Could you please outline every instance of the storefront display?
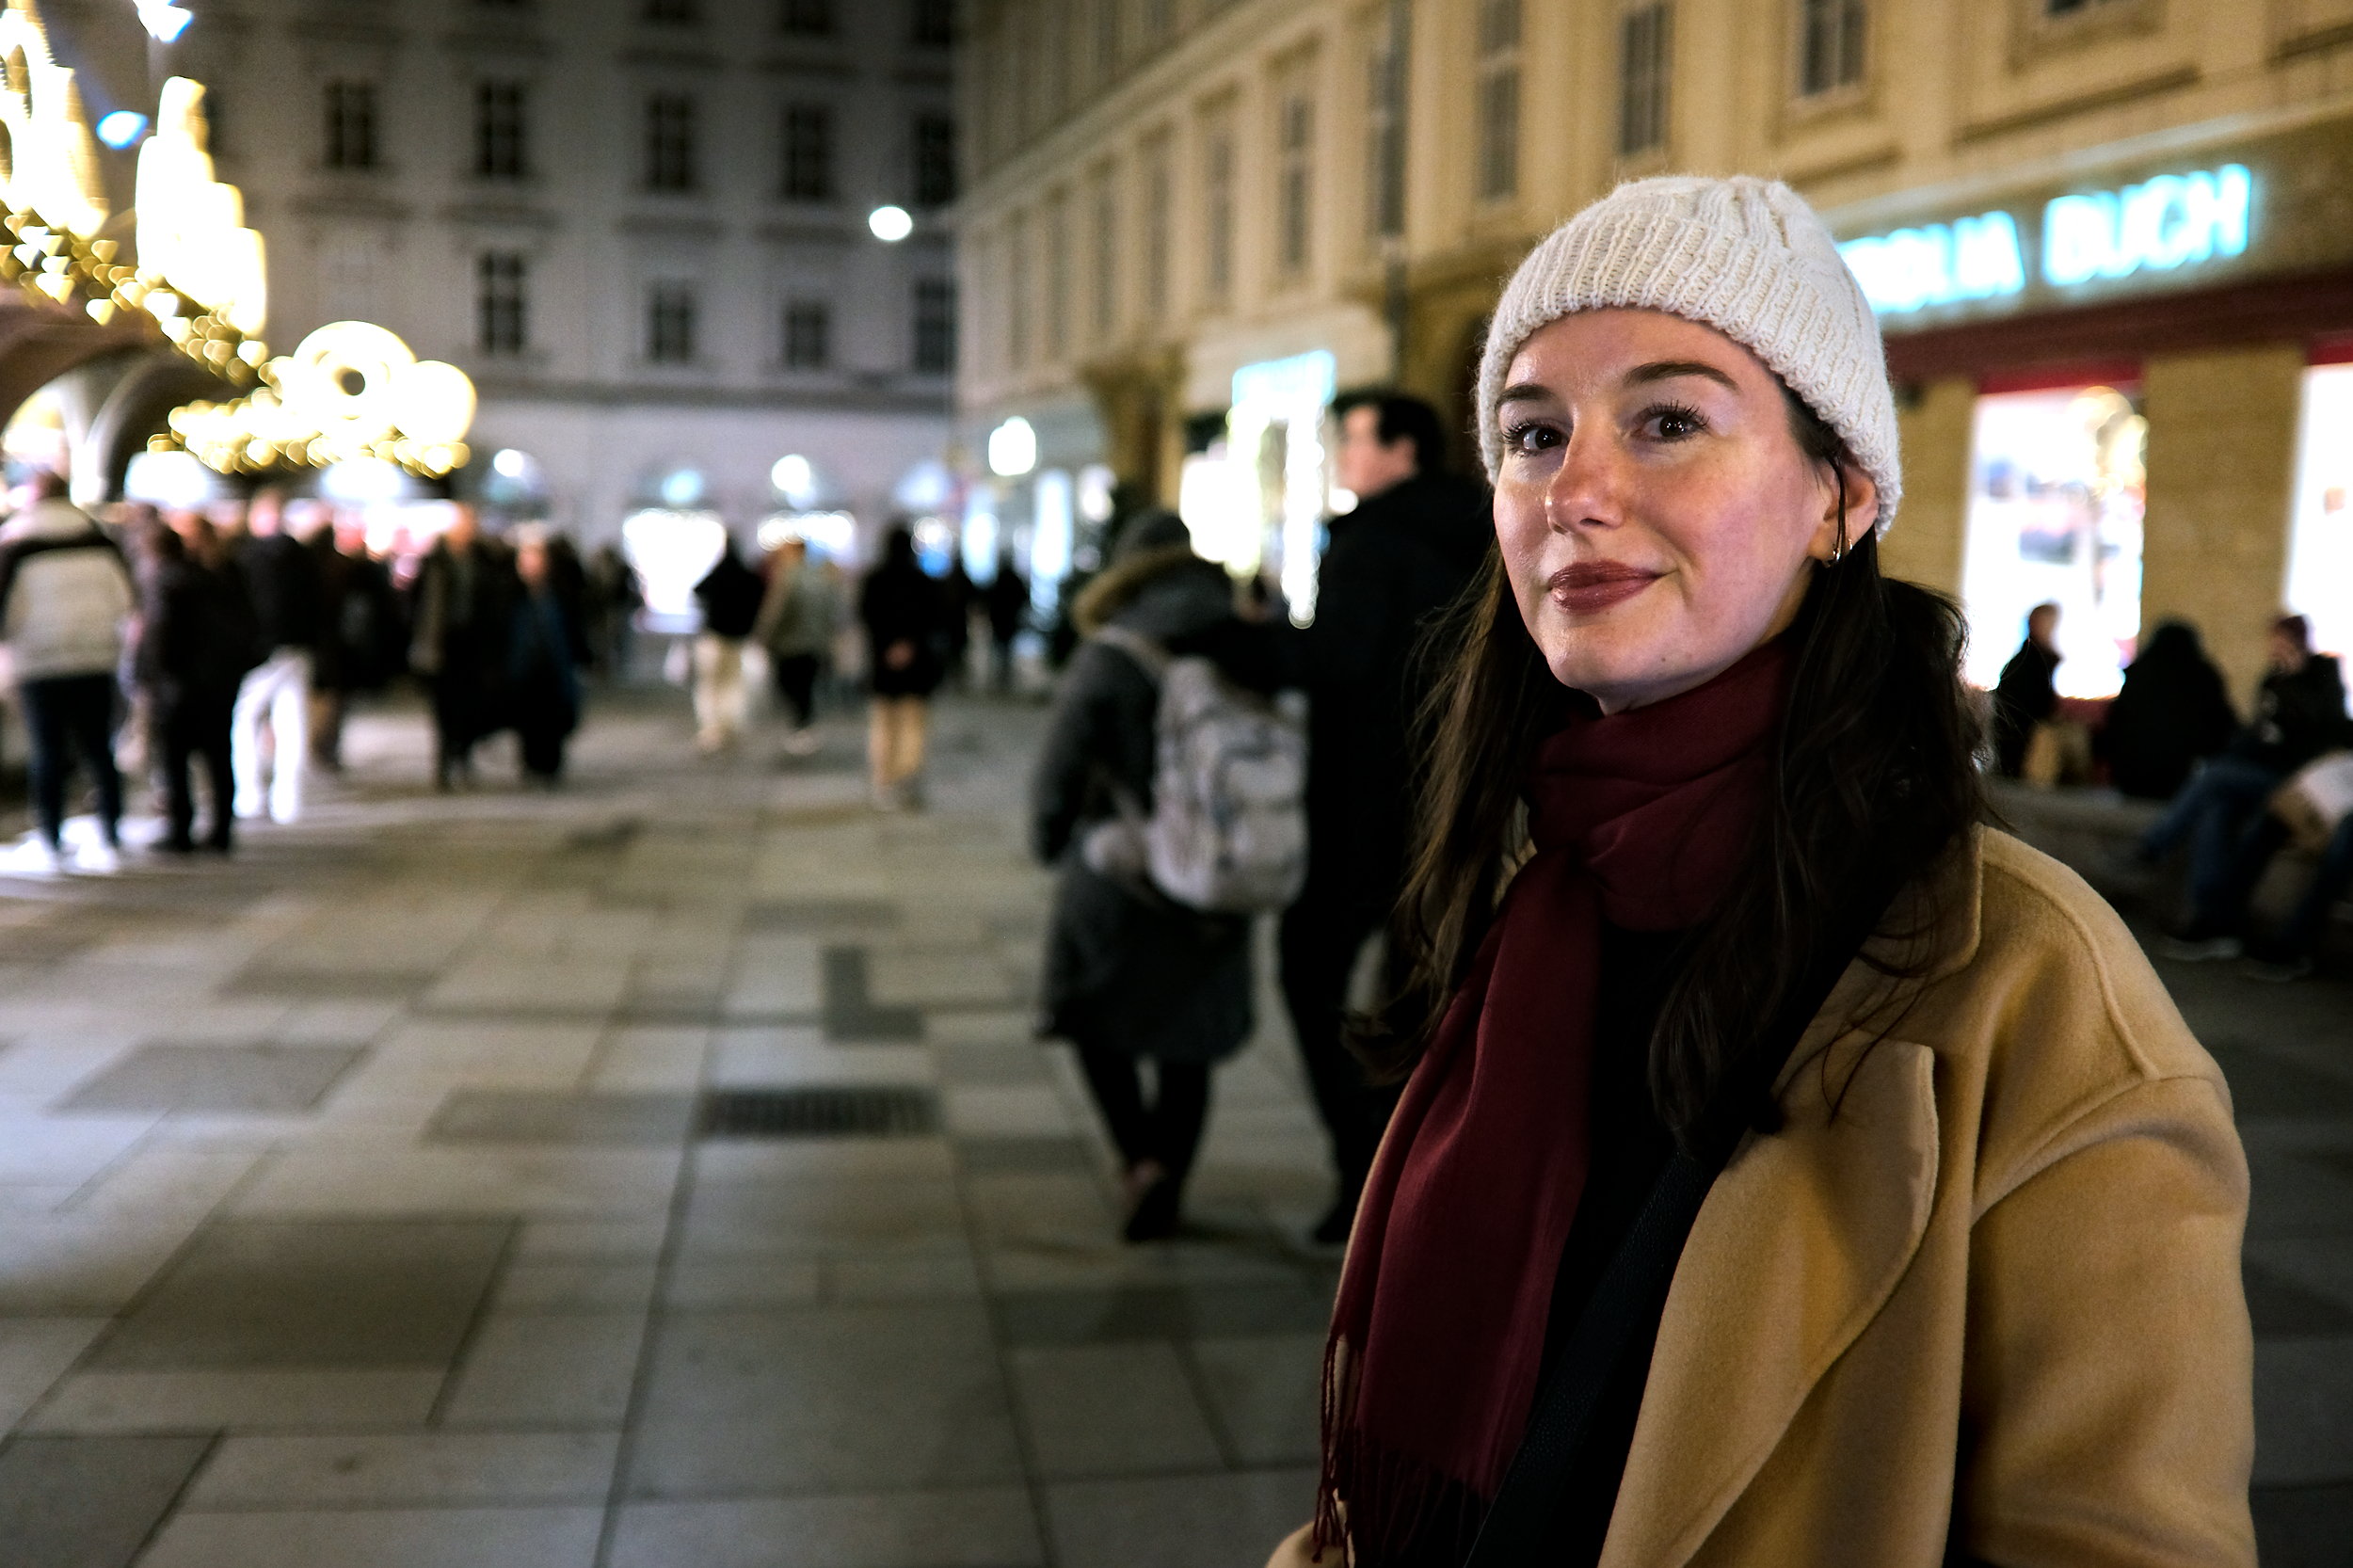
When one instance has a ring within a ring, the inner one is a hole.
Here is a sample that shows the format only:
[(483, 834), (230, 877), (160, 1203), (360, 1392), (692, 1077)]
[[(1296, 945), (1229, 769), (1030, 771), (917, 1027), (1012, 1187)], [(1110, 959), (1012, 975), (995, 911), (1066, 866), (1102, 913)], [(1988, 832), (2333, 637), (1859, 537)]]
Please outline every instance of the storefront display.
[(2353, 653), (2353, 362), (2317, 366), (2306, 372), (2285, 598), (2287, 608), (2311, 619), (2316, 648), (2341, 655)]
[(1974, 684), (1990, 688), (2023, 638), (2028, 611), (2045, 602), (2059, 605), (2057, 688), (2064, 696), (2096, 698), (2115, 695), (2139, 631), (2146, 423), (2128, 394), (2110, 386), (2092, 385), (1989, 394), (1976, 403), (1961, 592), (1973, 631), (1965, 673)]

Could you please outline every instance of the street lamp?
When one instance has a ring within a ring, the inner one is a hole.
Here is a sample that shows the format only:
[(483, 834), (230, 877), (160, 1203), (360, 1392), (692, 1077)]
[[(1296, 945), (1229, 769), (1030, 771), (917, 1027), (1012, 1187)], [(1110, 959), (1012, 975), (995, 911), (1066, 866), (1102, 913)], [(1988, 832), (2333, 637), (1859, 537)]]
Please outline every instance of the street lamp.
[(987, 462), (992, 472), (1002, 478), (1015, 478), (1030, 472), (1036, 464), (1038, 449), (1034, 429), (1026, 419), (1016, 416), (1005, 421), (990, 432), (986, 444)]
[(887, 243), (897, 243), (910, 236), (914, 226), (912, 216), (902, 207), (887, 203), (872, 210), (868, 220), (868, 226), (875, 237)]

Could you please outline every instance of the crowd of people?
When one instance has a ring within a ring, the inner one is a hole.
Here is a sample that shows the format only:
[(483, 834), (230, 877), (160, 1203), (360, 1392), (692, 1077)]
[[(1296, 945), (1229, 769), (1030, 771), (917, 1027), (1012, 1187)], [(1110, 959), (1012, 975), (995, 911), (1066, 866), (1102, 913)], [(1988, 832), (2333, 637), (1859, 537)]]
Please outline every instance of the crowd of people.
[[(1995, 771), (2045, 785), (2105, 771), (2107, 782), (2125, 797), (2168, 803), (2114, 868), (2126, 879), (2143, 879), (2186, 850), (2186, 910), (2166, 934), (2167, 955), (2187, 961), (2250, 958), (2249, 973), (2267, 980), (2293, 981), (2312, 973), (2332, 913), (2353, 888), (2353, 816), (2334, 807), (2298, 810), (2292, 787), (2308, 767), (2353, 770), (2353, 725), (2339, 659), (2313, 648), (2311, 625), (2304, 616), (2279, 616), (2267, 629), (2267, 664), (2247, 720), (2241, 722), (2221, 672), (2206, 654), (2196, 627), (2177, 618), (2159, 623), (2123, 673), (2121, 689), (2087, 722), (2064, 719), (2056, 682), (2059, 606), (2046, 602), (2028, 614), (2026, 637), (1991, 695)], [(2280, 854), (2300, 839), (2312, 853), (2312, 871), (2290, 912), (2268, 930), (2260, 929), (2251, 907), (2257, 888)]]
[[(44, 471), (24, 481), (0, 539), (0, 629), (26, 724), (36, 826), (17, 871), (107, 872), (120, 863), (124, 760), (152, 772), (163, 808), (159, 853), (231, 852), (240, 819), (291, 823), (302, 816), (308, 770), (341, 771), (345, 715), (352, 697), (413, 673), (429, 691), (435, 738), (434, 782), (444, 790), (471, 781), (475, 748), (503, 729), (516, 734), (524, 781), (552, 788), (564, 776), (566, 741), (579, 722), (583, 672), (618, 660), (633, 599), (633, 577), (611, 550), (584, 564), (565, 536), (528, 524), (493, 538), (469, 504), (445, 503), (446, 524), (422, 552), (372, 552), (360, 514), (264, 487), (248, 501), (166, 511), (136, 503), (107, 507), (104, 522), (72, 504), (61, 477)], [(69, 786), (78, 765), (96, 799), (96, 838), (69, 847), (63, 831)], [(200, 792), (210, 803), (200, 836), (197, 822)]]

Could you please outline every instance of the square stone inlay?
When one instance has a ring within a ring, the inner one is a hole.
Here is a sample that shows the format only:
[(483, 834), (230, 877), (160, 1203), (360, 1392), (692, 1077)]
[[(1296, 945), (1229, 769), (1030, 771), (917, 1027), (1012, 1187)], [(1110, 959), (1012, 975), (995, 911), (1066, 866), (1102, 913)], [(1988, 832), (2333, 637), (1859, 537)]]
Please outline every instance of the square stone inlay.
[(699, 1128), (703, 1138), (800, 1138), (925, 1136), (938, 1125), (936, 1099), (925, 1090), (900, 1085), (831, 1085), (792, 1088), (714, 1091), (705, 1096)]
[(104, 1370), (202, 1370), (444, 1367), (456, 1355), (509, 1243), (512, 1226), (506, 1222), (228, 1222), (207, 1226), (158, 1284), (100, 1345), (89, 1365)]
[(684, 1144), (692, 1125), (694, 1096), (680, 1094), (565, 1094), (529, 1091), (459, 1090), (445, 1100), (427, 1128), (427, 1140), (439, 1143), (494, 1143), (604, 1145), (665, 1145)]
[(144, 1046), (88, 1080), (56, 1108), (73, 1112), (283, 1113), (310, 1111), (364, 1053), (360, 1048), (259, 1045), (152, 1045)]
[(15, 1568), (128, 1568), (212, 1443), (209, 1437), (92, 1436), (88, 1437), (20, 1437), (0, 1450), (0, 1559)]

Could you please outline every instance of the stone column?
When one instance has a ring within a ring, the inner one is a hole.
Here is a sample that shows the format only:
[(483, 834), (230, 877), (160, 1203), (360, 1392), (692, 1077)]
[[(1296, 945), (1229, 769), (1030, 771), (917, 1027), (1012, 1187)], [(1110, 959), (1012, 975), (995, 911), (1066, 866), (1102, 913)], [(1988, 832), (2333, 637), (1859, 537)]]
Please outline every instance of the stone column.
[(1882, 568), (1889, 575), (1960, 596), (1964, 552), (1975, 387), (1968, 378), (1945, 378), (1929, 383), (1914, 396), (1899, 403), (1898, 411), (1905, 494), (1898, 516), (1881, 545)]
[(2150, 358), (2145, 368), (2148, 495), (2141, 616), (2144, 633), (2169, 616), (2195, 623), (2242, 710), (2265, 666), (2267, 627), (2281, 609), (2305, 354), (2292, 343)]

